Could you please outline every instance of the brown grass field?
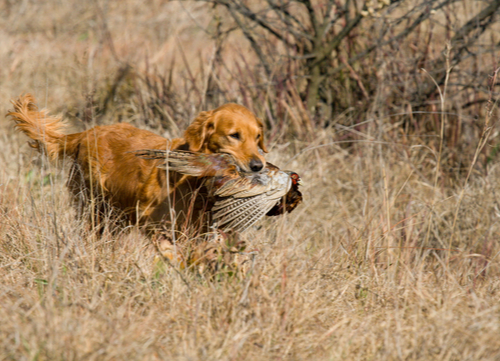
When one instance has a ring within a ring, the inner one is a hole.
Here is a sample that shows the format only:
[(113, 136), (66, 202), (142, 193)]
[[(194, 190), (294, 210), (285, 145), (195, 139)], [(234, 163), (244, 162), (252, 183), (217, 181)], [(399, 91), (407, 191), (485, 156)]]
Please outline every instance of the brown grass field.
[[(259, 72), (258, 61), (240, 31), (231, 32), (221, 47), (213, 32), (215, 19), (228, 17), (222, 10), (197, 1), (64, 1), (0, 0), (0, 114), (11, 109), (9, 100), (29, 91), (35, 95), (41, 106), (62, 114), (78, 129), (124, 121), (169, 137), (179, 136), (198, 112), (232, 101), (246, 105), (267, 123), (268, 159), (283, 168), (296, 170), (303, 179), (304, 204), (289, 216), (261, 221), (243, 236), (248, 248), (255, 251), (235, 275), (217, 274), (213, 278), (194, 270), (164, 263), (149, 240), (134, 225), (121, 233), (97, 237), (86, 223), (76, 218), (65, 188), (66, 166), (54, 165), (32, 150), (2, 114), (0, 124), (0, 360), (500, 360), (500, 176), (497, 69), (500, 52), (499, 24), (493, 24), (474, 43), (482, 55), (449, 68), (449, 79), (425, 106), (417, 109), (406, 99), (415, 84), (430, 80), (426, 63), (446, 52), (446, 38), (490, 2), (458, 0), (395, 47), (387, 48), (331, 81), (343, 103), (332, 111), (308, 112), (298, 96), (305, 88), (298, 69), (295, 83), (284, 93)], [(370, 41), (369, 28), (358, 28), (357, 46)], [(413, 2), (403, 2), (398, 11), (406, 12)], [(468, 81), (464, 74), (470, 74), (474, 86), (458, 86)], [(277, 63), (273, 71), (278, 75), (284, 68)], [(429, 60), (416, 61), (423, 52)], [(379, 18), (374, 17), (371, 24), (376, 28)]]

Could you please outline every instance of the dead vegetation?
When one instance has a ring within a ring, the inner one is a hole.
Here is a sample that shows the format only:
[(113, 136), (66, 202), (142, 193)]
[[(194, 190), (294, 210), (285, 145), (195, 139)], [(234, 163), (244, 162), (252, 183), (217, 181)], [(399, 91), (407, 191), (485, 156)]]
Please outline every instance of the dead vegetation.
[[(494, 360), (500, 358), (500, 244), (500, 171), (498, 153), (498, 1), (393, 1), (370, 11), (371, 3), (315, 1), (292, 2), (284, 1), (140, 2), (0, 1), (0, 74), (1, 114), (10, 109), (8, 101), (23, 92), (34, 92), (41, 105), (63, 112), (77, 129), (124, 120), (173, 138), (181, 133), (197, 112), (234, 100), (249, 107), (266, 122), (271, 162), (297, 171), (304, 181), (304, 204), (288, 217), (263, 221), (245, 236), (247, 256), (244, 271), (229, 275), (216, 268), (214, 279), (162, 259), (148, 240), (134, 226), (120, 234), (96, 237), (88, 225), (75, 218), (65, 187), (66, 171), (51, 164), (28, 148), (26, 139), (15, 133), (7, 119), (0, 122), (0, 349), (1, 360), (52, 360), (57, 359), (304, 360), (317, 359)], [(316, 97), (311, 97), (310, 54), (340, 38), (340, 43), (322, 59)], [(314, 43), (307, 36), (326, 24), (330, 26)], [(346, 36), (338, 38), (348, 23), (361, 16)], [(287, 21), (302, 31), (290, 32)], [(262, 24), (283, 35), (281, 40)]]

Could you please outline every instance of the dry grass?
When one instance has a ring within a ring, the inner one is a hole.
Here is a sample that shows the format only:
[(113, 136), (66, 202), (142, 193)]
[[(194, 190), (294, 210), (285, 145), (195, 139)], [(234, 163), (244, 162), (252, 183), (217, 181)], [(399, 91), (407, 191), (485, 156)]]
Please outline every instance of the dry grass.
[[(86, 224), (75, 219), (64, 184), (65, 170), (55, 167), (29, 149), (25, 137), (15, 134), (9, 121), (0, 121), (0, 338), (0, 360), (144, 360), (159, 359), (200, 360), (335, 360), (339, 359), (382, 360), (496, 360), (500, 358), (500, 221), (500, 170), (494, 137), (487, 134), (481, 139), (490, 141), (479, 153), (476, 165), (471, 167), (488, 115), (487, 111), (443, 117), (432, 114), (410, 114), (388, 121), (391, 107), (385, 107), (384, 93), (391, 84), (382, 68), (372, 110), (354, 123), (367, 122), (361, 127), (310, 128), (297, 137), (304, 121), (303, 108), (290, 97), (281, 102), (289, 107), (284, 127), (267, 119), (266, 110), (255, 105), (254, 110), (270, 124), (271, 151), (269, 161), (297, 171), (304, 180), (305, 203), (288, 217), (263, 221), (245, 236), (250, 248), (260, 251), (248, 263), (247, 274), (210, 281), (190, 270), (176, 270), (158, 260), (149, 240), (135, 229), (116, 236), (93, 237)], [(60, 2), (4, 1), (0, 6), (0, 90), (0, 113), (6, 114), (9, 99), (25, 91), (34, 92), (41, 104), (84, 121), (76, 127), (127, 119), (171, 137), (179, 134), (196, 112), (215, 103), (233, 100), (251, 103), (237, 82), (239, 61), (236, 55), (225, 57), (226, 71), (218, 74), (227, 92), (210, 100), (196, 99), (196, 89), (203, 89), (215, 46), (198, 25), (211, 27), (206, 7), (198, 2), (127, 1), (117, 2)], [(169, 99), (164, 93), (166, 126), (145, 119), (156, 114), (145, 99), (154, 95), (150, 87), (126, 74), (115, 92), (110, 91), (124, 63), (133, 65), (136, 78), (149, 69), (152, 81), (161, 84), (160, 74), (167, 77), (174, 57), (177, 65)], [(440, 121), (447, 121), (444, 133), (451, 132), (455, 120), (462, 122), (461, 139), (446, 138), (439, 158)], [(397, 125), (408, 117), (429, 130), (405, 132)], [(236, 33), (226, 46), (252, 57)], [(489, 132), (498, 135), (496, 106), (490, 103)], [(345, 112), (332, 120), (332, 124), (347, 124)], [(105, 94), (115, 95), (103, 112)], [(463, 0), (465, 8), (476, 3)]]

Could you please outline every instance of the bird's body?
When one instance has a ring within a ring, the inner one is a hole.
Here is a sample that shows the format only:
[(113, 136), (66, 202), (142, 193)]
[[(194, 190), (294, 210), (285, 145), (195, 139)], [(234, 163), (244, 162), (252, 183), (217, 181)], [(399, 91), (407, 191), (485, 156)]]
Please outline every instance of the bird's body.
[(302, 195), (298, 188), (301, 183), (300, 176), (294, 172), (290, 172), (290, 178), (292, 182), (291, 188), (287, 193), (285, 198), (280, 200), (280, 202), (273, 207), (266, 215), (269, 216), (277, 216), (282, 214), (286, 211), (288, 214), (295, 209), (302, 201)]
[(231, 229), (237, 231), (242, 232), (266, 215), (273, 216), (293, 211), (302, 200), (302, 195), (298, 189), (300, 178), (297, 173), (282, 171), (277, 167), (267, 162), (266, 168), (259, 172), (244, 172), (239, 168), (231, 155), (227, 154), (208, 154), (180, 151), (146, 150), (136, 152), (137, 156), (147, 159), (166, 159), (160, 167), (190, 176), (204, 178), (205, 185), (209, 190), (210, 196), (215, 198), (215, 203), (211, 209), (213, 224), (216, 228), (227, 230)]

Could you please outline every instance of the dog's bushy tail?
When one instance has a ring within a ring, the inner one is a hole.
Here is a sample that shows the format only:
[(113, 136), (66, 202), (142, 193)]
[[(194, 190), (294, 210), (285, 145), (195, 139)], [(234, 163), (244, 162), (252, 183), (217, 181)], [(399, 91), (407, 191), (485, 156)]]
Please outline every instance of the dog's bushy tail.
[(66, 126), (66, 123), (62, 121), (62, 117), (51, 116), (46, 109), (39, 110), (35, 102), (35, 98), (30, 94), (26, 94), (10, 102), (14, 105), (14, 110), (7, 113), (16, 123), (16, 128), (24, 133), (33, 140), (29, 143), (31, 147), (35, 148), (41, 152), (45, 151), (48, 156), (52, 161), (60, 158), (70, 150), (67, 148), (66, 135), (61, 132)]

